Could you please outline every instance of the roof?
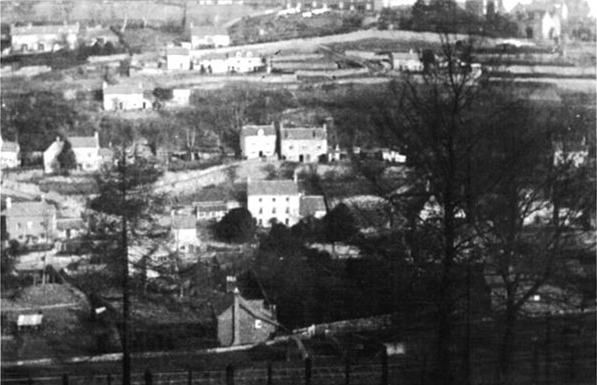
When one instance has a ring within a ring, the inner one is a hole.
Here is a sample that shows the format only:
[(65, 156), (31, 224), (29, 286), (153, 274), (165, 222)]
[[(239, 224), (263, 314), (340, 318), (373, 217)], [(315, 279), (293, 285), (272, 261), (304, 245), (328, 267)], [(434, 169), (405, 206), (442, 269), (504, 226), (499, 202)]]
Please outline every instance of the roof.
[(216, 211), (219, 212), (224, 211), (228, 211), (227, 204), (223, 201), (215, 201), (211, 202), (197, 202), (196, 204), (198, 213), (199, 212), (212, 212)]
[(327, 132), (325, 127), (299, 128), (288, 128), (284, 127), (281, 131), (282, 132), (281, 137), (284, 140), (322, 140), (327, 139)]
[(79, 229), (83, 229), (84, 227), (83, 222), (81, 218), (59, 218), (57, 221), (57, 228), (58, 230)]
[(57, 156), (62, 150), (64, 146), (64, 141), (60, 140), (55, 140), (44, 152), (44, 154), (48, 154), (48, 156)]
[(104, 83), (103, 91), (104, 95), (109, 94), (143, 94), (143, 87), (141, 83), (135, 85), (127, 84), (122, 84), (108, 85)]
[(190, 52), (188, 49), (180, 47), (168, 47), (166, 50), (166, 54), (169, 55), (180, 55), (187, 56), (191, 53)]
[(228, 32), (226, 28), (221, 27), (209, 26), (195, 26), (190, 28), (191, 36), (205, 36), (212, 35), (210, 36), (217, 35), (224, 35), (228, 36)]
[(100, 148), (99, 151), (99, 155), (102, 157), (112, 157), (114, 156), (114, 152), (112, 149), (108, 148)]
[(292, 180), (259, 180), (257, 181), (251, 181), (248, 184), (248, 196), (265, 195), (298, 195), (298, 187), (296, 183)]
[(34, 217), (43, 216), (49, 213), (55, 213), (56, 211), (54, 206), (46, 202), (30, 202), (15, 202), (11, 204), (11, 207), (4, 210), (4, 214), (8, 217)]
[(22, 35), (36, 35), (57, 34), (74, 33), (78, 33), (79, 29), (79, 24), (77, 23), (72, 25), (47, 25), (35, 26), (31, 25), (23, 26), (12, 26), (10, 31), (11, 36)]
[(300, 199), (300, 216), (304, 217), (308, 216), (312, 216), (316, 214), (316, 212), (321, 211), (326, 211), (325, 201), (323, 196), (318, 196), (312, 195), (314, 196), (302, 196)]
[(276, 135), (276, 131), (274, 126), (272, 125), (246, 125), (242, 127), (241, 132), (241, 137), (252, 136), (257, 136), (259, 132), (259, 130), (263, 130), (263, 135), (271, 136), (275, 136)]
[(186, 215), (177, 215), (172, 217), (172, 223), (171, 227), (174, 229), (195, 229), (196, 227), (196, 219), (194, 216)]
[(406, 60), (415, 60), (419, 61), (420, 60), (418, 54), (413, 52), (392, 52), (391, 54), (393, 59)]
[(72, 148), (94, 148), (99, 147), (99, 142), (97, 137), (93, 136), (86, 137), (82, 137), (76, 136), (78, 137), (69, 137), (68, 139), (70, 143)]
[(19, 152), (19, 146), (17, 142), (2, 141), (1, 150), (1, 152)]

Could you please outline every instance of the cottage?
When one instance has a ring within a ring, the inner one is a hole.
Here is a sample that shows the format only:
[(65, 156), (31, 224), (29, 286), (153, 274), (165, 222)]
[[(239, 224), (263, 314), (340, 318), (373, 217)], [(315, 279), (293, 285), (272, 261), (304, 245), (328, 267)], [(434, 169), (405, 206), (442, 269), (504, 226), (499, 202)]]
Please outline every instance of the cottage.
[(530, 4), (524, 5), (518, 4), (512, 11), (522, 23), (524, 30), (523, 34), (529, 39), (544, 40), (553, 40), (558, 41), (561, 35), (562, 29), (562, 23), (566, 20), (568, 11), (566, 4), (551, 4), (539, 1), (535, 1)]
[(285, 160), (301, 162), (317, 162), (321, 156), (326, 156), (328, 147), (327, 140), (327, 128), (325, 124), (321, 127), (301, 128), (280, 127), (280, 144), (281, 158)]
[(225, 28), (209, 26), (198, 26), (196, 27), (191, 24), (190, 30), (191, 40), (191, 45), (193, 49), (216, 47), (214, 48), (229, 46), (231, 42), (229, 34)]
[(189, 105), (191, 97), (191, 93), (192, 93), (191, 89), (185, 88), (174, 88), (176, 89), (172, 89), (172, 97), (171, 102), (178, 105), (183, 106)]
[(48, 174), (56, 173), (60, 171), (60, 165), (58, 161), (58, 156), (62, 151), (64, 147), (64, 140), (63, 142), (59, 136), (43, 153), (44, 172)]
[(109, 85), (105, 82), (103, 84), (103, 106), (104, 110), (114, 111), (117, 110), (134, 110), (145, 109), (151, 106), (151, 102), (144, 99), (143, 94), (143, 87), (141, 83), (137, 85), (127, 85), (123, 84)]
[(265, 67), (265, 63), (262, 58), (253, 56), (252, 52), (245, 52), (239, 51), (233, 56), (228, 58), (227, 63), (229, 72), (234, 73), (245, 73), (256, 72)]
[(412, 72), (422, 72), (424, 68), (423, 64), (419, 58), (418, 54), (412, 51), (408, 52), (394, 52), (390, 53), (390, 58), (392, 66), (392, 69), (399, 71)]
[(267, 157), (271, 157), (275, 155), (276, 151), (276, 142), (277, 138), (276, 131), (274, 124), (269, 125), (247, 125), (242, 127), (240, 135), (240, 144), (242, 157), (246, 159), (251, 159)]
[(189, 50), (181, 47), (168, 47), (166, 50), (166, 68), (169, 70), (191, 70), (191, 59)]
[(75, 158), (78, 170), (90, 172), (99, 170), (101, 164), (101, 160), (99, 152), (100, 148), (99, 141), (99, 136), (98, 132), (95, 132), (94, 136), (84, 137), (69, 137), (68, 140), (75, 155)]
[(274, 306), (266, 306), (263, 300), (249, 300), (242, 297), (238, 289), (234, 289), (233, 294), (228, 296), (227, 300), (232, 303), (217, 315), (217, 326), (218, 340), (221, 346), (230, 346), (261, 343), (266, 341), (276, 332), (278, 324), (276, 321), (275, 310)]
[(247, 207), (257, 222), (257, 226), (269, 227), (272, 222), (278, 222), (290, 226), (296, 225), (300, 218), (300, 196), (296, 179), (294, 180), (268, 180), (248, 181), (247, 192)]
[(0, 169), (19, 167), (21, 165), (20, 158), (20, 145), (16, 142), (5, 141), (0, 137)]
[(187, 251), (191, 247), (197, 246), (198, 242), (196, 224), (196, 217), (193, 215), (176, 215), (172, 217), (172, 222), (171, 227), (176, 249), (180, 251)]
[(195, 69), (199, 69), (202, 73), (211, 74), (225, 74), (229, 72), (228, 56), (223, 54), (218, 55), (214, 55), (204, 56), (196, 59), (194, 67)]
[(327, 211), (324, 198), (323, 196), (313, 195), (306, 195), (300, 197), (300, 218), (313, 217), (319, 219), (324, 217), (326, 215)]
[(5, 217), (6, 227), (9, 239), (17, 240), (20, 243), (31, 243), (36, 244), (52, 242), (56, 235), (57, 229), (56, 208), (52, 205), (44, 201), (38, 202), (15, 202), (14, 204), (10, 198), (6, 198), (6, 208), (1, 215)]
[(75, 48), (79, 31), (79, 23), (71, 25), (50, 25), (34, 26), (31, 24), (24, 26), (18, 26), (12, 25), (10, 29), (11, 41), (11, 50), (14, 52), (45, 52), (56, 51), (64, 48), (71, 49)]

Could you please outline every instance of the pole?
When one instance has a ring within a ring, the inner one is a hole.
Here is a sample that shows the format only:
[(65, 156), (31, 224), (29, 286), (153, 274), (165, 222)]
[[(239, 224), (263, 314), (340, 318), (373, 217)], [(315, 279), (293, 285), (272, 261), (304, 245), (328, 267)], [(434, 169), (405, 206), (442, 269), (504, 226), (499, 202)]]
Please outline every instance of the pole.
[(311, 385), (312, 373), (312, 363), (311, 358), (307, 356), (304, 360), (305, 368), (305, 385)]
[(272, 365), (271, 361), (268, 361), (267, 366), (267, 385), (271, 385), (273, 384), (272, 371)]
[(388, 357), (386, 347), (385, 349), (385, 345), (383, 350), (381, 358), (382, 360), (381, 365), (382, 363), (382, 368), (381, 385), (388, 385)]
[(345, 385), (350, 385), (350, 363), (349, 359), (348, 354), (345, 355), (344, 364), (345, 383)]
[(233, 364), (228, 364), (226, 368), (226, 385), (234, 385), (234, 367), (231, 365)]
[[(131, 362), (129, 340), (129, 318), (130, 314), (129, 281), (129, 275), (127, 237), (127, 220), (125, 210), (124, 210), (121, 216), (122, 220), (122, 231), (123, 281), (123, 332), (122, 338), (123, 360), (123, 374), (122, 385), (131, 385)], [(122, 179), (121, 191), (122, 195), (122, 205), (124, 209), (126, 202), (126, 149), (123, 145), (122, 164), (122, 169), (121, 173)]]

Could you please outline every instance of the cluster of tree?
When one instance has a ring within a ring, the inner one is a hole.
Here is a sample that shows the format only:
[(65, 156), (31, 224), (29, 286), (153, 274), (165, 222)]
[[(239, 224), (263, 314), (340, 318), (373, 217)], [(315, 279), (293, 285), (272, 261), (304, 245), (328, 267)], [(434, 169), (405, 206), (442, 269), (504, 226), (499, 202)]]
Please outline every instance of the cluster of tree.
[(383, 9), (379, 19), (380, 28), (385, 29), (392, 27), (406, 30), (451, 33), (471, 33), (491, 36), (514, 37), (520, 34), (520, 29), (518, 24), (508, 16), (503, 15), (488, 7), (486, 16), (480, 16), (460, 8), (454, 0), (433, 0), (429, 3), (422, 0), (417, 0), (410, 10), (387, 8)]

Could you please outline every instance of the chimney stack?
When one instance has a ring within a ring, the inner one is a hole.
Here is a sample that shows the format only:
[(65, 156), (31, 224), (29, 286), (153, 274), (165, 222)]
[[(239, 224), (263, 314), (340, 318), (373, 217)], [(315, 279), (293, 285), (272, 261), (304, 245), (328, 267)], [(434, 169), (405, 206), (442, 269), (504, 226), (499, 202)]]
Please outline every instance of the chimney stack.
[(12, 201), (10, 197), (7, 197), (6, 200), (6, 209), (10, 209), (12, 206)]
[(234, 302), (232, 311), (233, 311), (232, 317), (233, 329), (233, 338), (232, 345), (237, 345), (241, 344), (240, 317), (240, 293), (238, 289), (239, 288), (235, 288), (233, 292), (234, 298)]
[(226, 279), (226, 292), (229, 293), (234, 292), (236, 289), (237, 291), (237, 284), (236, 277), (234, 276), (227, 276)]

